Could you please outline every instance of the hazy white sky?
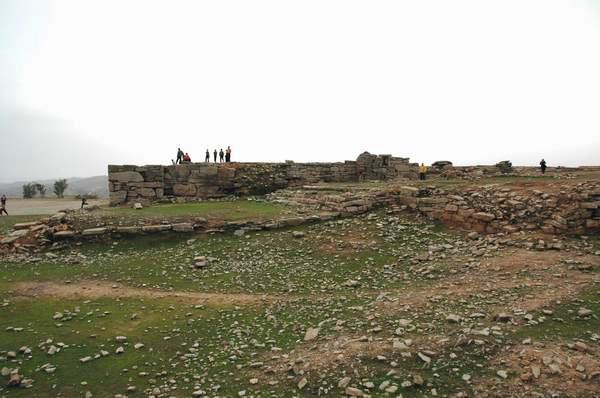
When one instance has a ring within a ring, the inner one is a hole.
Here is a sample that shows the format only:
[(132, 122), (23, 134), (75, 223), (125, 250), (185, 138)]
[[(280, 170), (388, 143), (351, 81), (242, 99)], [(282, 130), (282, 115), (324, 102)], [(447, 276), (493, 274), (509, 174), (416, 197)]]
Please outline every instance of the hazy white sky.
[(355, 158), (360, 152), (389, 153), (421, 162), (449, 159), (457, 164), (492, 163), (510, 158), (515, 164), (536, 164), (542, 156), (552, 165), (600, 164), (600, 0), (398, 1), (307, 0), (239, 1), (156, 1), (142, 0), (62, 1), (0, 0), (0, 180), (28, 179), (105, 174), (107, 164), (167, 164), (180, 144), (197, 161), (203, 160), (204, 150), (232, 146), (234, 161), (338, 161)]

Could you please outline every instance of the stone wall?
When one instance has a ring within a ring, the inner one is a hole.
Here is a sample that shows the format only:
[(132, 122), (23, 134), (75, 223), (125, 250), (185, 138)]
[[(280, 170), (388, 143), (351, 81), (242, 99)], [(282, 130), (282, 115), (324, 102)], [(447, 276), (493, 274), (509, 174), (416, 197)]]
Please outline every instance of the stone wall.
[(600, 183), (590, 182), (583, 182), (554, 186), (552, 190), (544, 191), (533, 188), (492, 186), (480, 187), (468, 187), (449, 189), (432, 189), (407, 186), (393, 186), (382, 189), (378, 188), (363, 189), (350, 192), (343, 190), (335, 192), (330, 189), (322, 190), (318, 187), (307, 187), (301, 190), (283, 190), (270, 195), (271, 200), (293, 206), (301, 206), (348, 215), (360, 213), (379, 207), (393, 208), (398, 206), (414, 210), (430, 219), (439, 221), (448, 227), (486, 234), (506, 233), (511, 234), (523, 231), (531, 231), (557, 235), (600, 234)]
[(388, 155), (373, 155), (366, 152), (359, 156), (357, 160), (335, 163), (202, 163), (195, 163), (165, 166), (108, 165), (110, 205), (118, 205), (133, 202), (149, 203), (167, 198), (182, 198), (186, 200), (218, 198), (230, 195), (261, 195), (285, 188), (325, 182), (350, 182), (376, 179), (381, 180), (396, 178), (415, 178), (417, 173), (417, 164), (410, 164), (408, 158), (399, 158)]
[(521, 231), (537, 231), (549, 234), (566, 234), (570, 235), (593, 234), (600, 232), (600, 184), (592, 182), (570, 184), (551, 191), (543, 191), (533, 188), (516, 188), (492, 186), (482, 187), (472, 187), (464, 189), (440, 190), (424, 193), (429, 196), (410, 198), (404, 202), (431, 218), (460, 229), (484, 233), (515, 233)]

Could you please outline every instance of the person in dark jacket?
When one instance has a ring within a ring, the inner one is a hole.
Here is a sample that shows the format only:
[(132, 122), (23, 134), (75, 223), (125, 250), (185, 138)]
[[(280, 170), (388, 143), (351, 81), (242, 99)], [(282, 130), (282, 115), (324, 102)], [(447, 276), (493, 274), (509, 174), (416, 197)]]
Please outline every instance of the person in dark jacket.
[(545, 173), (547, 166), (546, 161), (543, 159), (542, 159), (539, 164), (540, 164), (540, 167), (542, 174), (546, 174)]
[(205, 155), (205, 162), (209, 162), (210, 160), (210, 153), (208, 149), (207, 148)]
[(178, 147), (176, 160), (175, 164), (181, 164), (182, 160), (183, 160), (184, 154), (180, 147), (179, 149)]
[(6, 214), (8, 217), (8, 214), (6, 210), (6, 203), (7, 199), (4, 193), (0, 199), (0, 215), (1, 217), (2, 213)]
[(213, 153), (214, 157), (214, 163), (217, 163), (217, 157), (218, 153), (216, 149), (215, 149)]
[(221, 147), (219, 154), (219, 156), (220, 162), (224, 162), (224, 152), (222, 148)]

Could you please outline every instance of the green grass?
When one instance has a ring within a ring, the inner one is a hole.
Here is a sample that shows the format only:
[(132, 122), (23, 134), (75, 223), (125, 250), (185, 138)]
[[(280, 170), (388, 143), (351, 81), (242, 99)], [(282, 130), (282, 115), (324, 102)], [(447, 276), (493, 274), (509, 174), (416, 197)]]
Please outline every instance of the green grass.
[[(34, 301), (14, 300), (0, 310), (0, 350), (15, 351), (24, 346), (33, 349), (30, 357), (19, 353), (14, 361), (2, 364), (11, 368), (18, 367), (23, 375), (34, 379), (33, 390), (14, 389), (3, 392), (9, 397), (27, 397), (34, 393), (36, 397), (53, 397), (57, 396), (78, 397), (89, 390), (97, 397), (111, 397), (118, 393), (125, 394), (128, 386), (136, 386), (138, 391), (156, 384), (163, 384), (174, 378), (178, 381), (176, 396), (190, 396), (195, 384), (192, 380), (208, 372), (215, 375), (235, 369), (235, 363), (243, 363), (250, 359), (237, 352), (239, 360), (230, 360), (236, 348), (227, 345), (236, 341), (239, 345), (251, 343), (246, 333), (235, 337), (231, 332), (235, 327), (248, 328), (262, 320), (260, 311), (252, 306), (241, 311), (234, 308), (196, 308), (192, 305), (182, 305), (165, 300), (113, 299), (83, 300), (49, 300)], [(53, 314), (69, 310), (73, 315), (71, 320), (53, 320)], [(110, 354), (83, 364), (81, 358), (97, 354), (103, 349)], [(51, 344), (67, 346), (52, 357), (46, 353)], [(57, 366), (56, 373), (48, 374), (39, 368), (47, 363)], [(265, 330), (265, 334), (255, 333), (252, 337), (261, 341), (270, 340), (269, 330)], [(24, 327), (22, 332), (6, 331), (6, 327)], [(127, 342), (116, 342), (115, 336), (127, 336)], [(125, 347), (125, 353), (116, 355), (115, 351), (118, 346)], [(184, 355), (195, 345), (195, 352), (185, 359)], [(145, 347), (136, 350), (133, 346), (141, 342)], [(224, 392), (235, 393), (227, 386), (223, 387)], [(286, 335), (286, 341), (296, 341)]]
[[(94, 279), (122, 282), (135, 287), (144, 285), (156, 288), (194, 291), (293, 294), (329, 293), (348, 290), (344, 283), (351, 279), (361, 281), (361, 291), (377, 292), (382, 289), (390, 289), (420, 282), (418, 274), (405, 281), (405, 272), (409, 265), (398, 258), (424, 250), (428, 244), (445, 241), (450, 235), (439, 232), (431, 225), (425, 227), (413, 221), (403, 221), (393, 225), (377, 224), (377, 220), (369, 220), (366, 215), (357, 218), (305, 226), (283, 231), (248, 233), (242, 237), (227, 235), (160, 234), (120, 240), (114, 244), (110, 242), (75, 246), (69, 251), (61, 251), (57, 259), (45, 260), (23, 267), (12, 264), (0, 265), (0, 284), (29, 280), (63, 280)], [(321, 246), (323, 242), (343, 242), (347, 233), (360, 234), (353, 239), (372, 241), (376, 244), (350, 250), (324, 251)], [(194, 256), (205, 255), (214, 259), (206, 270), (192, 269)], [(303, 231), (306, 237), (298, 240), (292, 236), (292, 231)], [(384, 272), (384, 266), (392, 267)]]
[(281, 206), (268, 202), (245, 200), (236, 200), (234, 201), (214, 201), (191, 203), (165, 204), (158, 204), (146, 207), (141, 210), (137, 210), (130, 208), (119, 207), (111, 208), (108, 213), (118, 216), (145, 217), (197, 216), (204, 217), (219, 218), (227, 220), (234, 220), (277, 217), (285, 212), (285, 208)]
[[(543, 316), (546, 320), (542, 323), (532, 326), (525, 326), (516, 332), (513, 336), (518, 340), (529, 337), (535, 340), (550, 341), (555, 341), (567, 339), (582, 339), (590, 342), (595, 340), (595, 344), (600, 344), (600, 287), (596, 284), (579, 295), (550, 308), (554, 313), (551, 315), (544, 315), (541, 311), (535, 315), (535, 320)], [(577, 315), (577, 311), (583, 307), (593, 311), (593, 316), (586, 318), (582, 318)]]
[(11, 230), (14, 225), (13, 224), (40, 220), (39, 219), (44, 216), (36, 215), (11, 215), (7, 216), (0, 216), (0, 234), (3, 234)]
[[(112, 397), (117, 393), (143, 397), (156, 386), (165, 396), (188, 397), (199, 388), (211, 396), (237, 397), (241, 390), (254, 397), (321, 396), (341, 396), (337, 383), (345, 375), (352, 376), (351, 386), (362, 388), (366, 380), (375, 383), (374, 397), (391, 396), (376, 389), (385, 379), (399, 385), (419, 373), (429, 386), (397, 389), (406, 397), (430, 396), (431, 388), (436, 388), (440, 397), (462, 392), (473, 394), (472, 388), (460, 376), (495, 377), (494, 359), (505, 343), (518, 342), (527, 336), (539, 340), (580, 338), (593, 345), (593, 333), (600, 329), (597, 317), (586, 320), (577, 319), (576, 312), (582, 305), (600, 315), (599, 286), (554, 308), (554, 314), (541, 325), (516, 327), (501, 325), (503, 336), (465, 336), (466, 325), (479, 329), (500, 325), (488, 318), (467, 319), (474, 310), (486, 313), (505, 296), (528, 294), (525, 289), (499, 289), (483, 295), (464, 298), (427, 296), (425, 304), (403, 306), (403, 287), (426, 286), (447, 276), (449, 265), (456, 265), (440, 256), (426, 262), (415, 261), (415, 256), (435, 245), (457, 243), (461, 238), (438, 226), (405, 216), (389, 216), (384, 211), (345, 219), (275, 231), (249, 232), (240, 237), (229, 234), (159, 234), (108, 242), (77, 244), (55, 252), (57, 259), (38, 255), (36, 261), (0, 262), (0, 357), (25, 345), (33, 350), (31, 358), (19, 353), (15, 360), (0, 360), (0, 367), (19, 368), (26, 377), (34, 379), (33, 389), (3, 389), (0, 383), (0, 397), (79, 397), (89, 390), (97, 397)], [(194, 302), (171, 298), (98, 298), (18, 297), (14, 290), (18, 281), (76, 282), (82, 278), (147, 289), (269, 295), (271, 300), (252, 305), (208, 304), (196, 307)], [(321, 358), (311, 347), (328, 343), (331, 351), (341, 350), (334, 343), (339, 336), (354, 337), (364, 336), (387, 347), (382, 361), (369, 352), (334, 363), (328, 369), (307, 371), (308, 386), (300, 392), (295, 388), (302, 375), (284, 371), (288, 363), (302, 353), (312, 362)], [(409, 358), (390, 348), (400, 318), (411, 319), (416, 328), (401, 335), (417, 341)], [(206, 270), (192, 270), (193, 258), (199, 254), (214, 258)], [(318, 341), (303, 343), (303, 336), (308, 326), (320, 328)], [(261, 361), (265, 367), (278, 364), (284, 368), (271, 375), (249, 365)], [(47, 356), (48, 340), (69, 346), (54, 356)], [(82, 365), (79, 358), (106, 350), (110, 355)], [(388, 313), (379, 294), (390, 291), (389, 299), (400, 306)], [(429, 366), (416, 357), (416, 351), (435, 350)], [(466, 324), (448, 323), (444, 317), (450, 312), (466, 317)], [(58, 366), (54, 375), (39, 370), (46, 362)], [(52, 320), (54, 313), (73, 314), (71, 320)], [(351, 279), (360, 281), (360, 287), (349, 287), (344, 284)], [(127, 345), (114, 341), (119, 334), (128, 337)], [(124, 345), (126, 352), (117, 356), (115, 348)], [(137, 351), (132, 346), (139, 341), (146, 346)], [(303, 238), (294, 238), (293, 231), (305, 232)], [(137, 393), (127, 393), (127, 386), (136, 386)], [(255, 386), (248, 382), (253, 376), (260, 380)], [(443, 336), (451, 339), (445, 344), (437, 343)], [(387, 374), (394, 368), (396, 376)], [(22, 332), (10, 331), (17, 326)], [(426, 267), (429, 274), (419, 272)]]
[[(231, 235), (159, 235), (72, 247), (57, 253), (59, 257), (30, 263), (0, 263), (0, 296), (6, 303), (0, 310), (0, 351), (16, 351), (23, 346), (32, 347), (33, 357), (25, 358), (19, 353), (16, 362), (3, 362), (0, 366), (19, 367), (24, 375), (35, 380), (33, 390), (14, 389), (0, 394), (24, 398), (33, 392), (38, 396), (80, 396), (89, 389), (97, 397), (112, 396), (116, 393), (126, 393), (127, 386), (134, 385), (140, 391), (176, 379), (178, 388), (169, 395), (189, 396), (196, 387), (206, 389), (221, 385), (220, 396), (236, 396), (241, 389), (262, 396), (286, 396), (295, 384), (282, 375), (271, 376), (280, 383), (269, 387), (263, 375), (259, 385), (251, 386), (248, 381), (252, 373), (247, 370), (249, 362), (267, 361), (281, 350), (288, 353), (301, 341), (307, 327), (321, 325), (320, 336), (337, 335), (336, 324), (339, 320), (350, 333), (362, 333), (370, 327), (361, 308), (369, 308), (381, 289), (405, 285), (400, 267), (390, 275), (383, 272), (383, 265), (395, 262), (398, 256), (448, 237), (412, 220), (399, 220), (393, 223), (381, 223), (381, 214), (373, 220), (366, 215), (352, 219), (298, 227), (285, 231), (249, 233), (241, 238)], [(221, 307), (206, 306), (200, 309), (166, 299), (15, 299), (12, 290), (18, 281), (76, 281), (80, 279), (90, 279), (141, 287), (195, 291), (265, 293), (284, 297), (283, 301), (255, 306)], [(351, 253), (333, 253), (321, 250), (321, 243), (328, 237), (341, 241), (349, 233), (377, 240), (376, 246), (360, 248)], [(206, 270), (191, 270), (194, 255), (204, 255), (216, 258)], [(45, 354), (47, 338), (70, 346), (53, 357)], [(125, 354), (116, 355), (115, 335), (125, 335), (129, 339)], [(103, 349), (112, 354), (82, 365), (78, 359), (98, 352)], [(66, 310), (76, 314), (71, 321), (52, 320), (53, 313)], [(45, 363), (57, 365), (56, 373), (50, 374), (37, 370)], [(358, 279), (363, 284), (358, 288), (349, 288), (342, 284), (349, 279)], [(194, 343), (199, 345), (195, 358), (182, 359)], [(386, 373), (384, 369), (373, 368), (374, 381)], [(328, 396), (336, 396), (339, 391), (332, 380)], [(305, 238), (293, 238), (291, 231), (305, 231)], [(147, 347), (138, 351), (131, 347), (140, 341)], [(8, 327), (23, 327), (24, 331), (17, 333), (9, 331)], [(303, 392), (310, 395), (311, 387)], [(164, 371), (166, 376), (155, 376)]]

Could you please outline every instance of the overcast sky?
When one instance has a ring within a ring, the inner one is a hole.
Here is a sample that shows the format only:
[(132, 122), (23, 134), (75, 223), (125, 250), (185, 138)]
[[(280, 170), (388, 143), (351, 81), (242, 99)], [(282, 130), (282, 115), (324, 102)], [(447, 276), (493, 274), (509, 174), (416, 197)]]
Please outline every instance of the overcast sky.
[(130, 0), (66, 1), (0, 0), (0, 181), (106, 174), (106, 164), (168, 164), (179, 144), (196, 161), (203, 160), (204, 150), (232, 146), (234, 161), (340, 161), (355, 158), (360, 152), (389, 153), (423, 163), (448, 159), (457, 164), (489, 164), (509, 158), (514, 163), (535, 165), (544, 156), (550, 165), (600, 164), (600, 0), (397, 1), (260, 0), (168, 1)]

